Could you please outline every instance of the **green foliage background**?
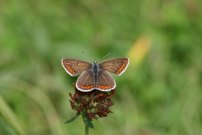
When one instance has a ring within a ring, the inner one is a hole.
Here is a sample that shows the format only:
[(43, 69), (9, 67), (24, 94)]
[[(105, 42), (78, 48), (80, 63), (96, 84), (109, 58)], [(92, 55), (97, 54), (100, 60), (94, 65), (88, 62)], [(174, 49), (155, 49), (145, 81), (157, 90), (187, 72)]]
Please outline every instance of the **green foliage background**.
[[(0, 135), (79, 135), (84, 134), (84, 125), (80, 117), (71, 124), (65, 125), (64, 122), (72, 116), (74, 112), (70, 109), (68, 93), (73, 91), (73, 84), (76, 79), (68, 76), (62, 67), (60, 63), (61, 58), (68, 57), (86, 60), (90, 62), (96, 60), (101, 61), (106, 54), (111, 52), (111, 55), (106, 58), (121, 57), (130, 57), (131, 61), (129, 68), (121, 77), (116, 77), (117, 83), (117, 88), (115, 96), (113, 97), (114, 105), (112, 108), (113, 113), (108, 117), (94, 121), (95, 130), (90, 130), (90, 135), (202, 135), (202, 37), (202, 0), (131, 0), (82, 0), (16, 0), (1, 0), (0, 3)], [(140, 56), (132, 52), (144, 52), (144, 44), (138, 44), (137, 42), (142, 36), (152, 40), (149, 49), (143, 53), (142, 58), (136, 64), (133, 56)], [(135, 46), (142, 46), (137, 49)]]

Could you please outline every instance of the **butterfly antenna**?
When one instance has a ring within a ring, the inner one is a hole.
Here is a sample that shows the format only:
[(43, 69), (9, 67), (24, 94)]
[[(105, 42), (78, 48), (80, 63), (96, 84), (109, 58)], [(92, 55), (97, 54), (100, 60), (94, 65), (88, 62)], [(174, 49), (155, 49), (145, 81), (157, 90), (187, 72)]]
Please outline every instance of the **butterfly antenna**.
[(103, 59), (109, 56), (110, 54), (111, 56), (111, 52), (109, 52), (109, 53), (102, 57), (102, 59)]
[(82, 56), (83, 57), (87, 57), (86, 53), (87, 54), (85, 51), (81, 51), (80, 53)]
[(82, 51), (79, 53), (83, 54), (86, 52)]
[(111, 52), (108, 53), (101, 58), (99, 59), (103, 60), (104, 59), (110, 55), (111, 55)]
[(80, 51), (80, 55), (81, 54), (83, 58), (90, 59), (88, 53), (88, 51)]

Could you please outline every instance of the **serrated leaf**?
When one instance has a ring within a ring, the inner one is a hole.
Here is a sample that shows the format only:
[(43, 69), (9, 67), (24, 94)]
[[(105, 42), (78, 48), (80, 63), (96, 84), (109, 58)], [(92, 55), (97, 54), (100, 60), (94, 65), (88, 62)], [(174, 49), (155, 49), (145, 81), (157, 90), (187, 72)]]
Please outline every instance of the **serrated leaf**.
[(94, 128), (94, 126), (91, 120), (87, 117), (85, 113), (82, 113), (82, 115), (83, 121), (86, 126), (90, 128)]

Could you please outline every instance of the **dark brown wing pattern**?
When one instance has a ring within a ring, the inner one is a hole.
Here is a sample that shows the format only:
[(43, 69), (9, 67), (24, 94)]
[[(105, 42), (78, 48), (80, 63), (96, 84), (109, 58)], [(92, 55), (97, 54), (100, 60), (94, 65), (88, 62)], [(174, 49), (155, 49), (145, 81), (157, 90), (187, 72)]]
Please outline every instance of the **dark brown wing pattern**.
[(73, 59), (62, 59), (61, 61), (62, 65), (68, 74), (72, 76), (76, 76), (80, 74), (84, 71), (88, 70), (90, 68), (91, 64), (87, 62), (79, 60)]
[(116, 58), (114, 59), (108, 60), (101, 63), (100, 64), (100, 68), (104, 70), (108, 71), (117, 75), (121, 75), (127, 68), (129, 63), (129, 59), (127, 58)]

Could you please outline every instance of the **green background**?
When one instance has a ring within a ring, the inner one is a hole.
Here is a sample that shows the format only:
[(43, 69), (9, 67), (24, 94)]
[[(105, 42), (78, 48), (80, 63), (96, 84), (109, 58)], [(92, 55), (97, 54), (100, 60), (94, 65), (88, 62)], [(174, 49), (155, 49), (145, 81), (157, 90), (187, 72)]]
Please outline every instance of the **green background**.
[[(112, 100), (114, 104), (110, 109), (114, 112), (107, 117), (93, 121), (95, 129), (90, 130), (90, 135), (202, 135), (202, 129), (202, 21), (202, 0), (196, 0), (98, 0), (7, 0), (0, 0), (0, 135), (80, 135), (84, 134), (84, 125), (80, 117), (70, 124), (64, 124), (65, 121), (73, 116), (74, 112), (69, 105), (69, 92), (73, 92), (73, 85), (77, 79), (69, 76), (62, 67), (60, 62), (62, 58), (73, 58), (85, 60), (91, 62), (95, 60), (99, 61), (116, 57), (130, 57), (130, 66), (123, 75), (119, 77), (115, 77), (117, 83), (117, 87), (115, 95)], [(107, 53), (112, 54), (104, 57)]]

